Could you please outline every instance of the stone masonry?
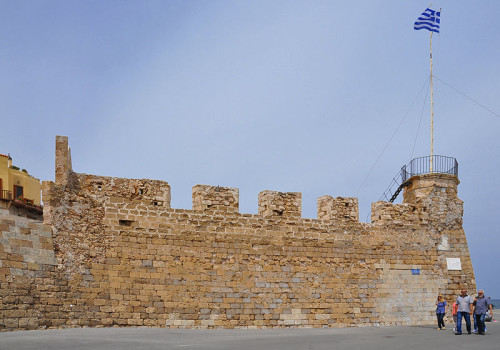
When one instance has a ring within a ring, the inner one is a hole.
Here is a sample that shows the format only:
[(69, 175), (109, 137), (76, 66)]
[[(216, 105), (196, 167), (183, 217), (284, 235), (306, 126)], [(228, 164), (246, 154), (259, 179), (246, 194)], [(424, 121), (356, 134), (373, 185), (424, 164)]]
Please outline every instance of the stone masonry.
[[(403, 204), (373, 202), (371, 223), (360, 223), (357, 198), (323, 196), (318, 199), (318, 219), (301, 218), (301, 194), (263, 191), (258, 196), (258, 214), (239, 214), (239, 191), (235, 188), (200, 185), (193, 186), (193, 209), (172, 209), (170, 205), (170, 186), (162, 181), (115, 178), (73, 173), (67, 137), (57, 136), (56, 141), (56, 181), (43, 183), (44, 223), (0, 213), (0, 330), (70, 327), (135, 326), (199, 328), (330, 327), (374, 325), (403, 325), (434, 324), (435, 297), (441, 292), (450, 303), (462, 287), (475, 292), (474, 274), (462, 225), (463, 203), (457, 196), (458, 178), (449, 175), (433, 174), (413, 177), (405, 190)], [(460, 260), (460, 268), (451, 268), (448, 263), (450, 259)]]

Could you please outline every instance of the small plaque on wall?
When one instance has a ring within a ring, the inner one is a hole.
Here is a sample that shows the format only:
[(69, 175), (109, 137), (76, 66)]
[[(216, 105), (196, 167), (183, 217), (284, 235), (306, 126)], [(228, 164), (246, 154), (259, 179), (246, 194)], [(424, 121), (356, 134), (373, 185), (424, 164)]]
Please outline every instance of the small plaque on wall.
[(461, 267), (461, 263), (460, 258), (447, 258), (447, 269), (450, 270), (458, 270), (458, 271), (462, 270)]

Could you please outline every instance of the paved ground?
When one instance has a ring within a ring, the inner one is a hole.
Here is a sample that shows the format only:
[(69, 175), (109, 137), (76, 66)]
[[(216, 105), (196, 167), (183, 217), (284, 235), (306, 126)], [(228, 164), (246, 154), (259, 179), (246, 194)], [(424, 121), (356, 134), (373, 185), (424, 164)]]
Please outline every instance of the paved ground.
[(437, 349), (441, 350), (452, 349), (500, 349), (500, 323), (487, 323), (488, 331), (485, 336), (464, 334), (460, 336), (454, 335), (452, 328), (440, 331), (431, 326), (408, 327), (381, 327), (310, 329), (232, 330), (192, 330), (137, 328), (99, 328), (6, 332), (0, 333), (0, 350), (21, 350), (32, 349), (41, 350), (132, 350), (143, 349), (147, 350), (194, 349), (229, 349), (254, 350), (281, 349), (292, 350), (347, 349), (351, 350), (366, 349), (382, 350), (401, 349)]

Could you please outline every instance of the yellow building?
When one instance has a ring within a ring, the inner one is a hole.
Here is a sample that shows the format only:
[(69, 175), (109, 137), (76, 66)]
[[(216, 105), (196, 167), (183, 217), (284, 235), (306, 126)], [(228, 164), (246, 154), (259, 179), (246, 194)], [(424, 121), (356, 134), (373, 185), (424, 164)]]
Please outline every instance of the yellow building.
[(0, 199), (6, 201), (16, 200), (24, 202), (28, 205), (41, 205), (41, 185), (40, 180), (33, 177), (25, 170), (12, 165), (12, 157), (0, 154)]

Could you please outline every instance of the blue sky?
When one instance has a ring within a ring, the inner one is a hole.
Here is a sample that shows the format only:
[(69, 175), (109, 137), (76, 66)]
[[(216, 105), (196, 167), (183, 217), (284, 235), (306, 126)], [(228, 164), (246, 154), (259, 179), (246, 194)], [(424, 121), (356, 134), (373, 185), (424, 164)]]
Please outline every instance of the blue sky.
[[(199, 183), (240, 188), (240, 212), (257, 213), (257, 194), (264, 190), (303, 192), (303, 217), (316, 218), (316, 199), (323, 195), (359, 197), (361, 221), (366, 221), (371, 202), (378, 200), (400, 167), (416, 157), (429, 155), (429, 97), (425, 103), (429, 70), (429, 32), (413, 30), (413, 23), (429, 3), (422, 1), (152, 1), (0, 1), (0, 111), (2, 130), (0, 153), (10, 153), (15, 163), (42, 180), (54, 179), (54, 135), (69, 136), (75, 171), (99, 175), (166, 180), (172, 187), (172, 208), (191, 208), (191, 187)], [(460, 170), (459, 197), (465, 202), (464, 224), (478, 285), (493, 297), (500, 297), (500, 246), (499, 189), (495, 177), (499, 170), (500, 86), (500, 2), (493, 0), (477, 2), (451, 0), (434, 2), (433, 9), (442, 8), (441, 34), (433, 36), (434, 74), (435, 112), (434, 153), (458, 158)], [(457, 90), (481, 104), (474, 103)]]

